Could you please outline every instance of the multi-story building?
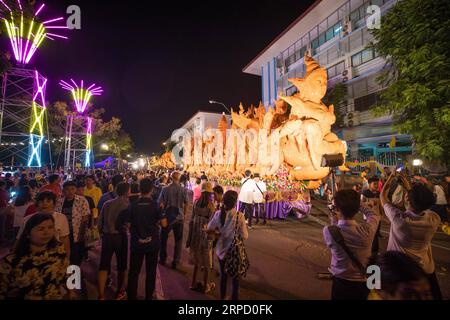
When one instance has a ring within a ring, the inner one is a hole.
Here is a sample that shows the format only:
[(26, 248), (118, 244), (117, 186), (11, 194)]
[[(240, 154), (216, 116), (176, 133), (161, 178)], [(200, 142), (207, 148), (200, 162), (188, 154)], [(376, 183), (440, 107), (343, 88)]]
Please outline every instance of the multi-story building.
[[(193, 135), (195, 131), (203, 133), (209, 128), (218, 129), (218, 125), (224, 115), (227, 121), (228, 128), (231, 128), (231, 115), (227, 115), (220, 113), (201, 111), (199, 111), (191, 117), (180, 129), (185, 129), (189, 131)], [(172, 139), (170, 138), (164, 143), (169, 143)]]
[(386, 65), (386, 61), (377, 55), (376, 51), (368, 47), (374, 39), (366, 24), (369, 5), (377, 5), (381, 10), (381, 15), (385, 14), (398, 0), (319, 0), (314, 3), (280, 35), (275, 39), (244, 68), (243, 72), (260, 76), (262, 80), (262, 100), (266, 106), (273, 105), (278, 98), (279, 93), (290, 96), (298, 90), (287, 80), (291, 78), (302, 78), (305, 74), (304, 56), (307, 51), (323, 67), (327, 69), (330, 88), (339, 82), (346, 84), (348, 91), (348, 99), (345, 107), (340, 111), (344, 116), (344, 127), (339, 129), (338, 135), (349, 144), (349, 158), (360, 160), (375, 159), (386, 165), (393, 165), (406, 158), (411, 152), (411, 140), (409, 136), (397, 134), (392, 126), (390, 116), (374, 117), (369, 110), (378, 100), (383, 88), (376, 80)]

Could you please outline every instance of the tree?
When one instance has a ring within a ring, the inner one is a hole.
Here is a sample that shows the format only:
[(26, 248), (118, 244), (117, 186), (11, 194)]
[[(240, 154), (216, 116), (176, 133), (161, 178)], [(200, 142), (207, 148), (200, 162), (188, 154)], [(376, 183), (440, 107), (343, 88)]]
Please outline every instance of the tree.
[(348, 90), (347, 85), (343, 83), (336, 83), (333, 87), (328, 89), (327, 93), (323, 101), (327, 106), (334, 105), (336, 120), (335, 126), (339, 128), (343, 126), (344, 116), (345, 110), (342, 109), (347, 107)]
[(390, 114), (396, 129), (401, 133), (410, 134), (414, 142), (414, 147), (419, 156), (432, 160), (440, 160), (448, 166), (450, 155), (450, 40), (450, 22), (448, 18), (450, 13), (450, 0), (404, 0), (399, 2), (381, 19), (381, 28), (373, 31), (375, 39), (374, 48), (387, 62), (386, 70), (379, 79), (380, 83), (388, 88), (382, 94), (381, 104), (374, 108), (375, 115)]
[[(105, 111), (103, 108), (91, 109), (88, 115), (94, 119), (94, 129), (93, 133), (94, 147), (94, 154), (102, 154), (101, 145), (106, 144), (109, 146), (110, 152), (114, 157), (123, 158), (125, 154), (133, 150), (133, 143), (131, 137), (123, 130), (121, 120), (115, 116), (110, 121), (105, 121), (104, 116)], [(48, 109), (48, 117), (50, 136), (52, 138), (64, 137), (67, 120), (67, 116), (73, 114), (75, 116), (76, 112), (69, 111), (68, 103), (62, 102), (56, 102), (53, 106)], [(56, 139), (53, 143), (52, 149), (55, 154), (61, 155), (64, 147), (64, 140), (60, 140)]]

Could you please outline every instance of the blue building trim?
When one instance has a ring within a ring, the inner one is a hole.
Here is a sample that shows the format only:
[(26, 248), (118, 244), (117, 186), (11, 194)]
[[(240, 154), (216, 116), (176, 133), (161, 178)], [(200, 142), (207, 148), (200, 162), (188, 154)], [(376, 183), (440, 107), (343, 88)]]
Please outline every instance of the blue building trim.
[(271, 87), (270, 66), (270, 60), (268, 63), (268, 99), (269, 97), (268, 102), (270, 106), (271, 103)]
[(273, 63), (274, 79), (274, 91), (275, 101), (278, 100), (277, 80), (276, 65), (276, 58), (273, 58)]
[(264, 86), (265, 88), (264, 81), (264, 68), (262, 65), (261, 69), (261, 73), (262, 77), (261, 75), (262, 89), (262, 102), (265, 103), (265, 93)]

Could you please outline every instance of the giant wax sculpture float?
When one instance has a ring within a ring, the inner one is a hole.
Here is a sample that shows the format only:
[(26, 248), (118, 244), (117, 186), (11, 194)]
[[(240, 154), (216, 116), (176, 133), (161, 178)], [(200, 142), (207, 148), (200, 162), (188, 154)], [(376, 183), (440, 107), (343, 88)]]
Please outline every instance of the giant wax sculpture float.
[[(241, 130), (228, 130), (235, 133), (243, 132), (245, 136), (242, 141), (232, 133), (226, 133), (228, 126), (227, 122), (223, 120), (219, 123), (219, 130), (213, 130), (215, 134), (208, 135), (209, 128), (200, 143), (195, 136), (184, 143), (184, 166), (186, 170), (193, 172), (205, 171), (211, 176), (241, 176), (247, 169), (256, 172), (270, 179), (276, 177), (278, 170), (285, 166), (289, 171), (291, 181), (319, 181), (329, 174), (331, 168), (321, 167), (322, 157), (326, 155), (346, 154), (346, 143), (340, 140), (331, 130), (332, 125), (336, 122), (333, 105), (328, 107), (322, 102), (327, 90), (327, 72), (311, 57), (305, 55), (306, 73), (305, 78), (289, 79), (300, 91), (291, 97), (281, 95), (274, 110), (271, 106), (267, 112), (265, 107), (261, 105), (257, 108), (252, 107), (246, 112), (241, 104), (239, 113), (232, 111), (232, 117), (233, 123), (231, 129), (243, 129)], [(223, 155), (216, 154), (219, 145), (223, 145)], [(218, 141), (217, 131), (222, 133), (222, 142)], [(230, 153), (235, 161), (228, 161)], [(214, 161), (217, 159), (226, 159), (223, 161)], [(238, 160), (245, 156), (245, 161)], [(266, 139), (261, 134), (267, 134)], [(259, 136), (254, 138), (255, 132)]]
[(183, 141), (183, 164), (185, 169), (195, 174), (204, 171), (212, 178), (217, 180), (220, 184), (238, 188), (245, 171), (250, 170), (261, 175), (267, 183), (270, 191), (269, 201), (281, 201), (294, 202), (302, 198), (303, 190), (318, 188), (321, 180), (330, 174), (330, 168), (321, 166), (324, 155), (346, 155), (347, 147), (345, 142), (340, 140), (330, 129), (336, 121), (333, 104), (328, 107), (322, 102), (327, 90), (327, 73), (311, 56), (305, 56), (306, 73), (304, 78), (288, 79), (291, 83), (297, 87), (299, 92), (290, 97), (281, 95), (274, 108), (266, 108), (261, 104), (256, 108), (252, 106), (246, 111), (242, 105), (237, 113), (232, 110), (232, 124), (230, 128), (224, 116), (216, 129), (209, 128), (203, 133), (194, 135)]

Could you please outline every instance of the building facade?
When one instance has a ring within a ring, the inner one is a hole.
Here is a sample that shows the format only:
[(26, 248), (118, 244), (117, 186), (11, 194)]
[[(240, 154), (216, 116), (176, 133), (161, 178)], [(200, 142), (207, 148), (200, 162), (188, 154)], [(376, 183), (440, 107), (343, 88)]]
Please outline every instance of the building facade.
[(374, 39), (367, 25), (367, 17), (373, 12), (367, 10), (370, 5), (378, 5), (383, 16), (398, 0), (318, 0), (313, 4), (279, 36), (244, 68), (245, 73), (261, 76), (262, 88), (262, 100), (265, 106), (274, 105), (280, 93), (290, 96), (298, 90), (287, 80), (293, 78), (303, 78), (306, 72), (303, 60), (306, 51), (327, 70), (329, 87), (333, 87), (336, 83), (345, 83), (348, 91), (348, 99), (345, 107), (340, 111), (344, 117), (344, 127), (339, 129), (338, 135), (347, 142), (349, 149), (348, 159), (362, 161), (374, 159), (383, 164), (392, 166), (405, 161), (412, 151), (410, 136), (400, 135), (392, 128), (390, 116), (374, 117), (369, 110), (378, 101), (383, 88), (376, 80), (380, 75), (387, 62), (368, 46)]

